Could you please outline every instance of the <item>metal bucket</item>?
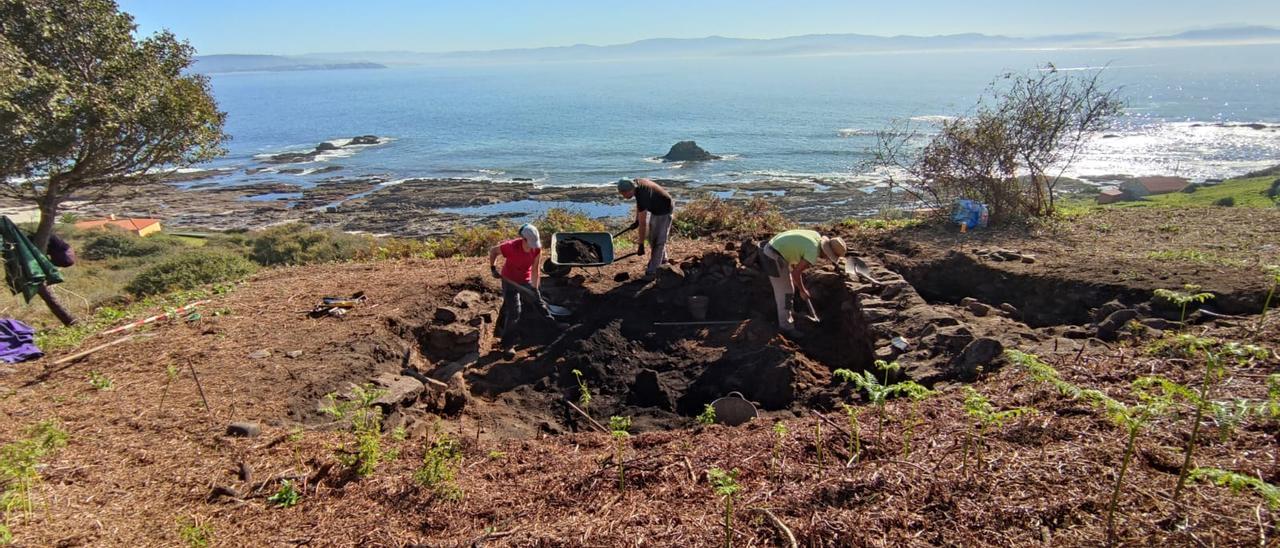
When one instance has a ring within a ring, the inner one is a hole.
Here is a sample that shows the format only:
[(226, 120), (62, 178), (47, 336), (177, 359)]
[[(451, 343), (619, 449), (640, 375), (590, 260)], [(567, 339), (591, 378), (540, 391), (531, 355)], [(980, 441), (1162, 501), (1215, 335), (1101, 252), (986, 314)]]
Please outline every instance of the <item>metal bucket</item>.
[(726, 396), (715, 400), (711, 404), (716, 414), (716, 423), (735, 427), (759, 416), (754, 405), (743, 397), (740, 392), (731, 392)]

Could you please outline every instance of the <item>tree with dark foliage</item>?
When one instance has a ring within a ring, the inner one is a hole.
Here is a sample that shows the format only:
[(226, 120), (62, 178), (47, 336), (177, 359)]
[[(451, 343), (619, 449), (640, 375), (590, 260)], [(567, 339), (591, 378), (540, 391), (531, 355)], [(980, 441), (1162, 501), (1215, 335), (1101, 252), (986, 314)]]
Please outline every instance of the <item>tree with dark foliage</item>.
[(42, 250), (46, 248), (61, 204), (70, 199), (93, 200), (124, 190), (139, 190), (177, 169), (221, 156), (225, 115), (218, 110), (205, 77), (183, 72), (191, 65), (194, 48), (165, 31), (135, 41), (133, 19), (110, 0), (0, 0), (0, 195), (37, 204), (41, 215), (33, 243)]

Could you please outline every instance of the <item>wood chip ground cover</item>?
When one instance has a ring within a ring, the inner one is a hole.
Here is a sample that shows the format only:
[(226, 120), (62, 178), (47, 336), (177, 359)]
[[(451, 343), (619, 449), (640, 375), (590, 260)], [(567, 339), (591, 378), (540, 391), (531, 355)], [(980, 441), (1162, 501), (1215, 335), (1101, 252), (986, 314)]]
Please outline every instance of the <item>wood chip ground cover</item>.
[[(334, 448), (351, 438), (313, 409), (324, 394), (398, 368), (407, 340), (390, 325), (427, 319), (464, 287), (477, 287), (483, 307), (495, 307), (496, 284), (487, 285), (482, 259), (362, 263), (268, 270), (213, 302), (201, 320), (148, 327), (146, 337), (104, 350), (80, 362), (54, 367), (51, 356), (0, 378), (0, 440), (15, 440), (28, 425), (56, 417), (68, 433), (68, 445), (43, 463), (34, 513), (5, 517), (22, 545), (180, 545), (181, 522), (206, 525), (216, 545), (403, 545), (707, 546), (722, 543), (721, 504), (706, 480), (707, 468), (739, 469), (740, 492), (733, 535), (736, 545), (781, 545), (786, 534), (759, 509), (768, 509), (805, 546), (1078, 546), (1104, 543), (1106, 508), (1124, 441), (1123, 433), (1086, 404), (1064, 399), (1011, 366), (993, 367), (972, 385), (1002, 409), (1025, 405), (1039, 411), (988, 433), (982, 468), (964, 456), (972, 421), (964, 413), (962, 383), (941, 382), (938, 395), (921, 402), (909, 453), (904, 453), (904, 422), (913, 416), (911, 401), (891, 399), (883, 439), (876, 436), (872, 409), (859, 403), (863, 453), (849, 465), (846, 415), (831, 400), (819, 406), (825, 421), (803, 407), (790, 407), (738, 428), (716, 426), (644, 431), (631, 437), (626, 448), (627, 491), (618, 491), (613, 441), (607, 434), (582, 431), (550, 436), (537, 428), (502, 424), (537, 424), (497, 399), (473, 396), (461, 415), (416, 421), (406, 439), (382, 438), (383, 448), (398, 451), (369, 477), (351, 481), (335, 463)], [(1180, 508), (1169, 500), (1189, 426), (1186, 416), (1161, 418), (1140, 441), (1120, 499), (1119, 538), (1123, 545), (1259, 545), (1277, 539), (1276, 514), (1249, 494), (1196, 483)], [(1138, 259), (1139, 247), (1067, 228), (1065, 237), (990, 235), (990, 241), (956, 241), (954, 236), (873, 235), (859, 251), (928, 262), (936, 251), (994, 245), (1035, 253), (1040, 262), (998, 267), (1085, 278), (1100, 272), (1098, 265), (1070, 270), (1077, 243), (1095, 237), (1133, 256), (1143, 275), (1124, 282), (1161, 288), (1165, 282), (1200, 281), (1209, 289), (1249, 295), (1260, 285), (1231, 270), (1197, 279), (1181, 268), (1158, 280), (1166, 264)], [(1129, 402), (1129, 382), (1156, 373), (1190, 385), (1200, 377), (1196, 361), (1144, 355), (1149, 340), (1078, 346), (1088, 340), (1048, 339), (1026, 342), (1069, 381)], [(1223, 438), (1209, 421), (1195, 464), (1237, 471), (1280, 484), (1276, 422), (1254, 421)], [(1269, 358), (1230, 368), (1218, 397), (1266, 400), (1266, 376), (1280, 368), (1274, 354), (1280, 323), (1274, 316), (1255, 334), (1255, 316), (1199, 324), (1194, 333), (1229, 340), (1256, 341), (1273, 351)], [(463, 456), (455, 476), (462, 498), (447, 502), (412, 480), (430, 442), (443, 432), (460, 441)], [(304, 317), (320, 297), (349, 295), (362, 289), (369, 299), (342, 319)], [(1241, 259), (1274, 261), (1274, 255), (1249, 256), (1254, 230), (1278, 219), (1268, 217), (1221, 234), (1216, 243), (1241, 246)], [(603, 295), (617, 287), (614, 274), (641, 267), (624, 263), (582, 274), (583, 290)], [(1126, 211), (1102, 219), (1131, 235), (1145, 227), (1157, 235), (1166, 219)], [(276, 509), (267, 500), (285, 479), (296, 482), (303, 496), (295, 507)], [(674, 242), (676, 260), (723, 250), (723, 242)], [(261, 423), (263, 434), (255, 438), (226, 437), (227, 423), (243, 420)], [(111, 389), (95, 389), (88, 380), (92, 370), (111, 378)], [(787, 425), (776, 463), (774, 420)], [(709, 331), (680, 344), (705, 345), (716, 336)], [(537, 353), (538, 345), (520, 348), (517, 362)], [(817, 425), (821, 424), (823, 466), (818, 465)], [(850, 394), (832, 379), (829, 396)], [(249, 355), (265, 348), (270, 355), (250, 360)], [(220, 487), (236, 496), (210, 497)], [(242, 481), (242, 462), (253, 476)]]

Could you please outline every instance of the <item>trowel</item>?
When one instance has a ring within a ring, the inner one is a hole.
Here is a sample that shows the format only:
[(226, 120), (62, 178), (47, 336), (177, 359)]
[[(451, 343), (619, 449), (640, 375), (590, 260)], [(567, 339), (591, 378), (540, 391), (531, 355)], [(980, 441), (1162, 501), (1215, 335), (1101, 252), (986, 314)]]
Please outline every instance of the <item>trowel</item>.
[(859, 278), (878, 286), (884, 284), (871, 276), (869, 267), (860, 257), (846, 257), (845, 266), (845, 271), (848, 276)]

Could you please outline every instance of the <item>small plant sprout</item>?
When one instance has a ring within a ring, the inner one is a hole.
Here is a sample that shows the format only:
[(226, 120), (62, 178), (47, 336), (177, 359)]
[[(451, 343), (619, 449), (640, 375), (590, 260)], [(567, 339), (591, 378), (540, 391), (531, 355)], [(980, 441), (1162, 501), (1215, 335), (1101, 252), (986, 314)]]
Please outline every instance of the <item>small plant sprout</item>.
[(783, 472), (782, 467), (782, 452), (783, 446), (789, 433), (787, 426), (781, 421), (776, 421), (772, 427), (774, 441), (771, 462), (771, 466), (776, 472), (780, 480)]
[(266, 500), (278, 508), (288, 508), (296, 505), (301, 500), (301, 495), (297, 490), (292, 480), (281, 480), (281, 484), (276, 492), (267, 498)]
[(823, 448), (824, 444), (823, 440), (821, 420), (817, 420), (815, 423), (815, 448), (818, 461), (818, 470), (820, 475), (825, 467), (825, 456)]
[(861, 451), (861, 428), (859, 420), (860, 409), (846, 403), (841, 403), (842, 408), (845, 412), (850, 430), (849, 442), (850, 464), (859, 458)]
[(1264, 303), (1261, 314), (1254, 330), (1255, 332), (1261, 330), (1263, 324), (1265, 320), (1273, 298), (1278, 287), (1280, 287), (1280, 265), (1265, 265), (1264, 270), (1270, 282), (1270, 288)]
[(724, 526), (725, 536), (724, 547), (728, 548), (732, 547), (732, 521), (734, 510), (734, 502), (740, 488), (736, 480), (739, 473), (737, 469), (727, 472), (717, 467), (713, 467), (707, 470), (708, 480), (717, 496), (721, 496), (724, 506)]
[(102, 391), (110, 390), (112, 388), (113, 384), (112, 380), (107, 376), (97, 371), (91, 371), (88, 378), (88, 382), (94, 389)]
[(997, 428), (1002, 427), (1005, 423), (1035, 412), (1033, 408), (1020, 407), (999, 411), (994, 406), (987, 397), (970, 387), (965, 386), (966, 397), (964, 403), (965, 411), (973, 421), (973, 430), (966, 440), (962, 468), (967, 470), (968, 456), (971, 450), (975, 457), (976, 464), (979, 468), (983, 468), (983, 448), (985, 444), (987, 432), (993, 427)]
[(1203, 303), (1215, 297), (1212, 293), (1204, 292), (1200, 292), (1201, 286), (1193, 284), (1185, 284), (1182, 291), (1163, 289), (1156, 289), (1154, 293), (1156, 297), (1158, 297), (1170, 303), (1180, 307), (1181, 312), (1180, 319), (1180, 323), (1185, 323), (1188, 305), (1192, 303)]
[[(870, 371), (853, 372), (847, 369), (837, 369), (833, 373), (836, 377), (853, 384), (860, 390), (865, 392), (869, 401), (875, 406), (878, 420), (877, 433), (877, 439), (882, 441), (884, 427), (886, 420), (886, 403), (888, 398), (897, 393), (904, 393), (914, 389), (908, 387), (912, 385), (920, 386), (910, 380), (890, 385), (882, 384)], [(888, 370), (895, 370), (899, 367), (897, 363), (885, 364), (882, 360), (877, 362), (877, 366), (886, 371), (886, 379)]]
[(167, 398), (167, 393), (174, 380), (176, 380), (179, 373), (179, 368), (173, 363), (167, 365), (165, 370), (166, 376), (165, 386), (163, 390), (159, 408), (162, 413), (163, 411), (165, 402)]
[(1014, 363), (1026, 370), (1033, 380), (1050, 385), (1062, 395), (1071, 399), (1083, 401), (1102, 410), (1109, 419), (1126, 433), (1126, 445), (1109, 504), (1106, 520), (1109, 546), (1115, 546), (1114, 517), (1126, 472), (1134, 454), (1137, 436), (1150, 425), (1151, 421), (1165, 412), (1173, 403), (1172, 397), (1166, 392), (1154, 394), (1144, 389), (1151, 381), (1143, 379), (1135, 382), (1134, 390), (1142, 402), (1133, 404), (1125, 404), (1096, 389), (1085, 389), (1062, 380), (1057, 371), (1034, 355), (1007, 349), (1005, 355)]
[(1219, 430), (1219, 440), (1224, 443), (1228, 441), (1236, 430), (1247, 421), (1249, 417), (1257, 412), (1258, 408), (1248, 400), (1241, 399), (1230, 401), (1213, 402), (1212, 408), (1213, 412), (1213, 419)]
[(1280, 419), (1280, 374), (1271, 374), (1266, 378), (1267, 392), (1268, 396), (1264, 411), (1265, 415), (1273, 420)]
[(349, 421), (355, 439), (351, 445), (340, 447), (338, 451), (338, 458), (344, 465), (352, 468), (359, 477), (366, 477), (372, 474), (383, 459), (394, 458), (394, 453), (381, 451), (381, 411), (374, 403), (387, 391), (374, 388), (371, 384), (354, 387), (349, 401), (338, 402), (334, 393), (326, 395), (326, 405), (322, 407), (321, 411), (340, 420)]
[(632, 423), (631, 417), (611, 416), (609, 422), (609, 426), (610, 432), (615, 441), (615, 458), (619, 472), (619, 489), (625, 493), (626, 488), (625, 469), (624, 461), (626, 446), (630, 436), (629, 430)]
[(1262, 498), (1271, 510), (1280, 510), (1280, 488), (1259, 478), (1224, 470), (1213, 468), (1196, 468), (1189, 473), (1191, 481), (1206, 480), (1218, 486), (1230, 488), (1234, 492), (1242, 492), (1249, 489)]
[(193, 517), (188, 519), (179, 519), (177, 522), (179, 529), (179, 536), (183, 543), (190, 548), (206, 548), (212, 544), (213, 538), (213, 528), (197, 519)]
[(51, 420), (39, 422), (27, 429), (25, 437), (0, 446), (0, 519), (1, 524), (15, 511), (21, 511), (28, 514), (34, 509), (30, 494), (33, 488), (40, 482), (41, 478), (38, 467), (42, 458), (54, 453), (66, 445), (68, 436), (56, 421)]
[(1188, 349), (1192, 352), (1198, 352), (1202, 354), (1205, 366), (1198, 391), (1194, 391), (1182, 385), (1157, 377), (1139, 378), (1138, 387), (1158, 386), (1167, 397), (1182, 399), (1191, 403), (1195, 408), (1191, 434), (1184, 449), (1183, 461), (1180, 467), (1179, 476), (1171, 497), (1176, 504), (1186, 483), (1195, 451), (1199, 443), (1199, 434), (1202, 422), (1207, 413), (1219, 414), (1218, 406), (1210, 400), (1211, 391), (1216, 384), (1226, 374), (1226, 368), (1219, 352), (1211, 350), (1219, 342), (1209, 339), (1196, 339), (1188, 344)]
[(703, 425), (710, 425), (715, 423), (716, 419), (716, 414), (715, 409), (711, 404), (706, 404), (702, 413), (696, 417), (696, 423)]
[(911, 400), (910, 415), (904, 429), (903, 458), (910, 456), (912, 438), (916, 426), (920, 421), (919, 402), (935, 394), (935, 392), (913, 381), (904, 381), (891, 386), (897, 392), (904, 394)]
[(578, 402), (584, 412), (589, 412), (589, 409), (592, 398), (591, 392), (584, 379), (581, 371), (577, 369), (573, 369), (572, 372), (575, 376), (576, 381), (579, 391)]
[(413, 473), (413, 479), (419, 485), (428, 489), (436, 496), (447, 501), (456, 501), (462, 498), (463, 493), (456, 483), (456, 475), (461, 466), (462, 455), (459, 443), (446, 433), (442, 432), (434, 436), (424, 456), (421, 467)]
[(884, 378), (883, 385), (889, 385), (889, 378), (891, 373), (895, 373), (901, 370), (901, 366), (897, 361), (891, 362), (887, 362), (884, 360), (875, 360), (874, 364), (875, 368), (884, 372)]

